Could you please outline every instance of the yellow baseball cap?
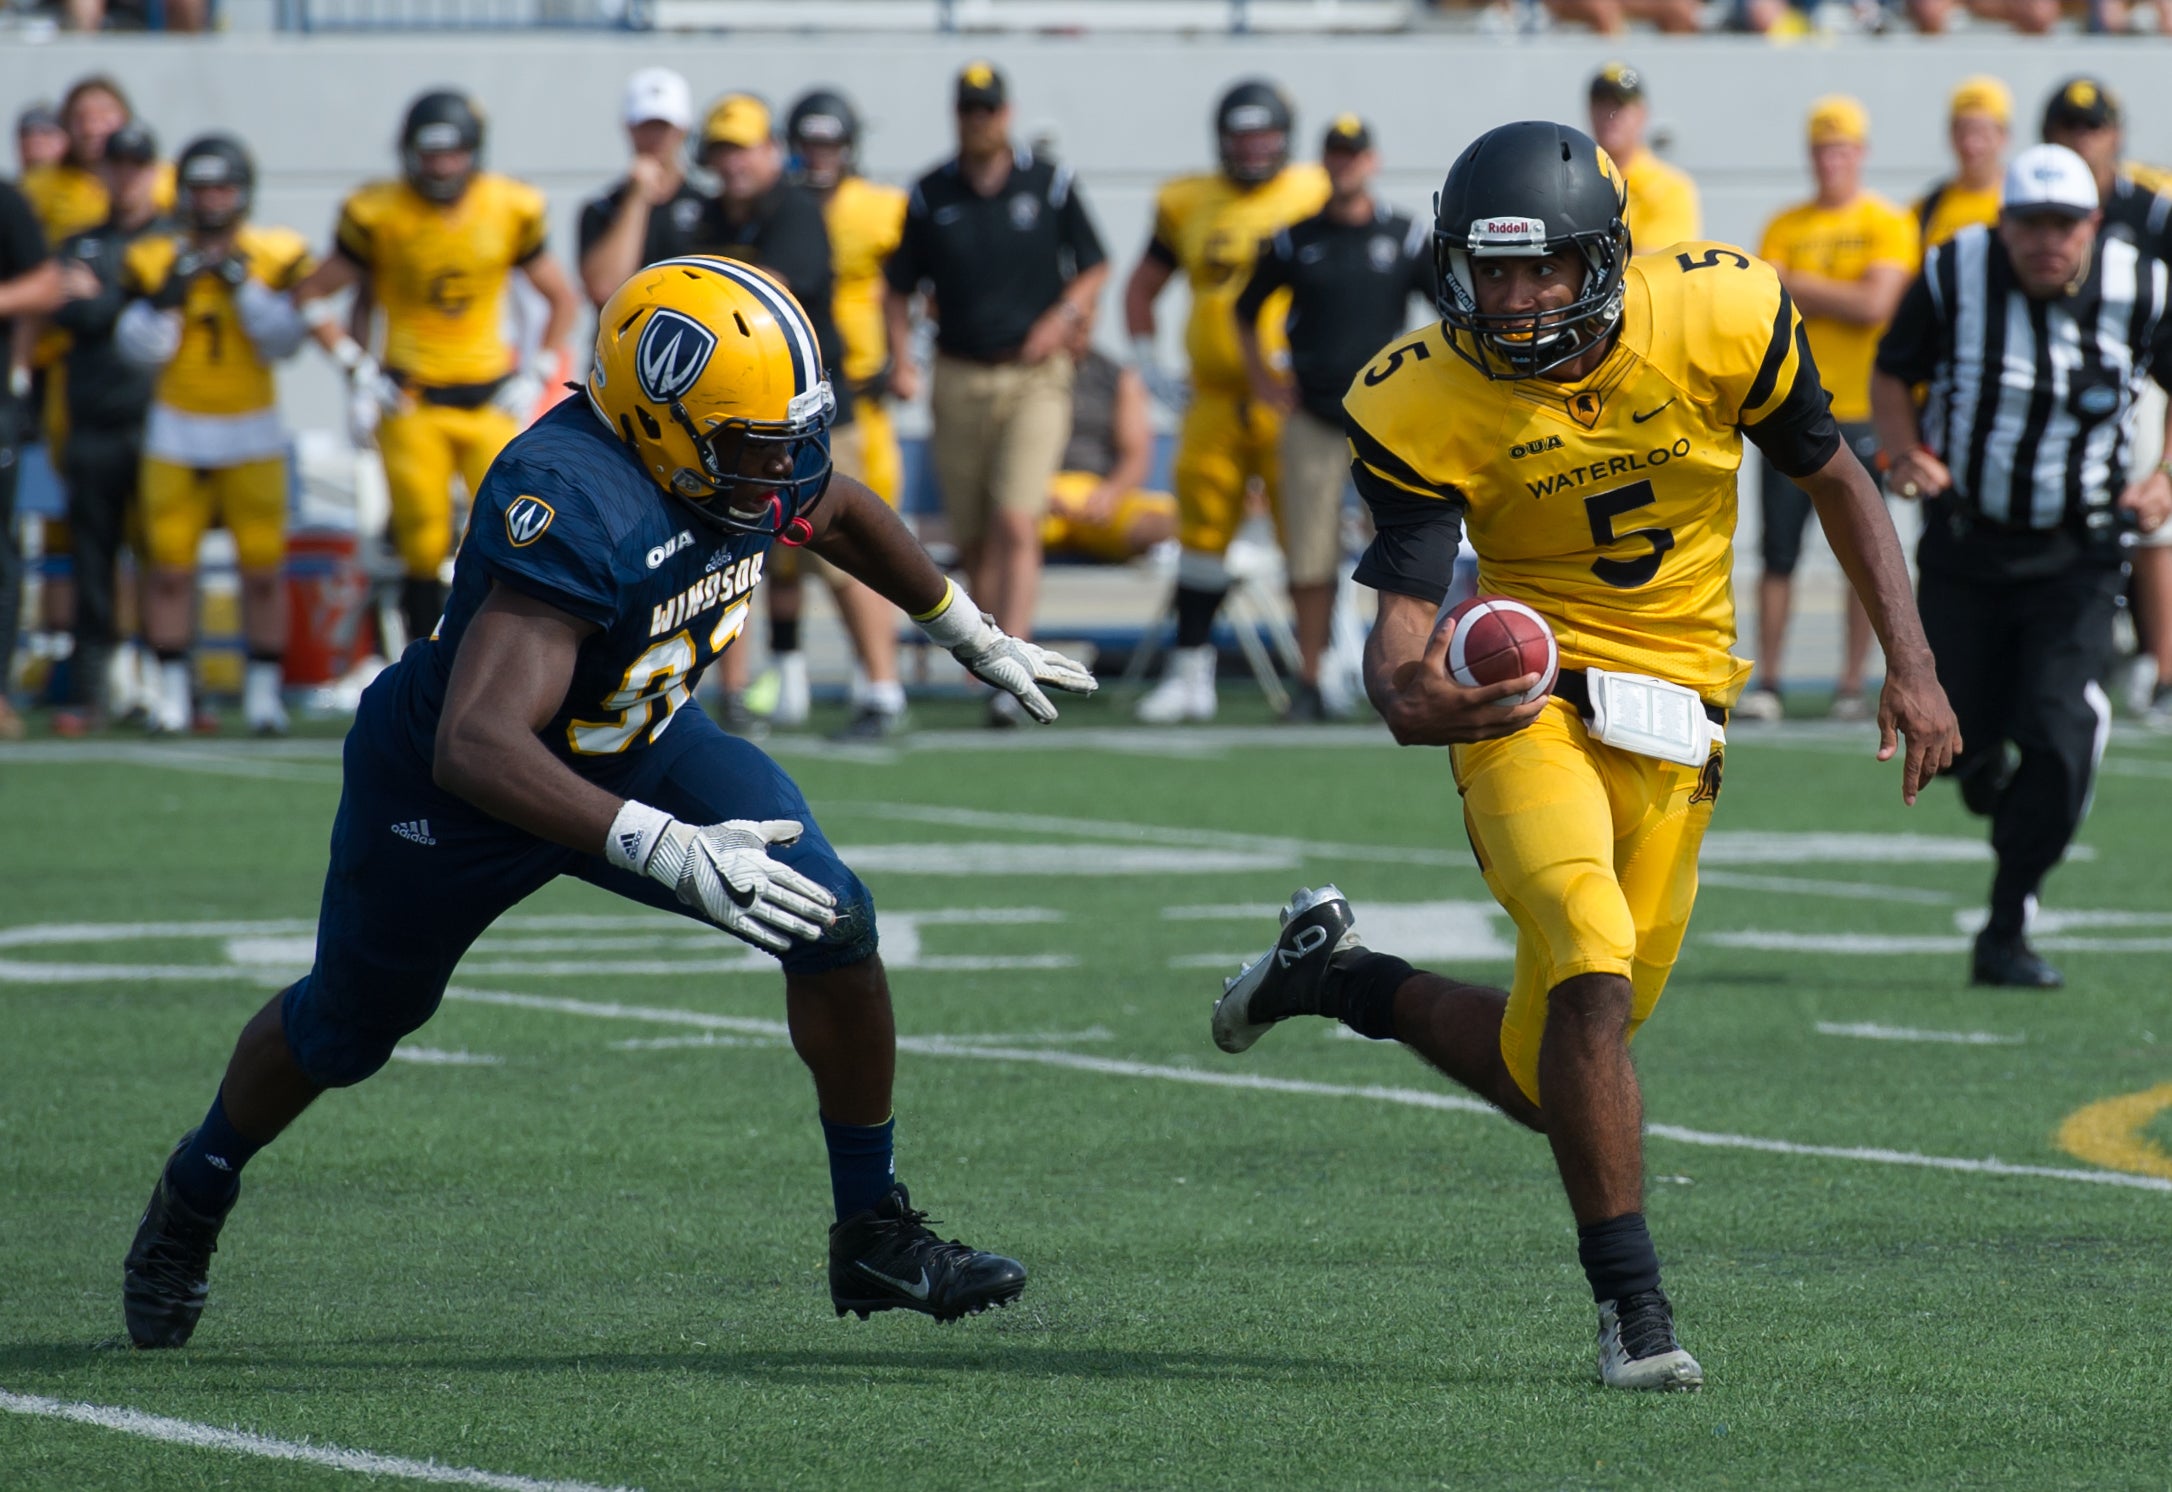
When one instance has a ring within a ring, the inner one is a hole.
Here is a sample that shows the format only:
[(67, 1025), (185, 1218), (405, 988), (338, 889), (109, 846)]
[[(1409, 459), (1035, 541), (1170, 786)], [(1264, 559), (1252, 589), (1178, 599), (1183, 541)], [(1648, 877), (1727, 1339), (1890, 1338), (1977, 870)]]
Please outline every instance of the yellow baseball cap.
[(747, 93), (730, 93), (711, 106), (705, 118), (701, 139), (704, 146), (725, 145), (744, 148), (758, 145), (772, 138), (773, 128), (770, 110), (762, 100)]
[(2010, 124), (2014, 98), (2010, 89), (2001, 79), (1988, 75), (1974, 75), (1963, 80), (1952, 92), (1949, 104), (1949, 118), (1972, 113), (1987, 115), (2003, 126)]
[(1816, 101), (1811, 108), (1808, 124), (1809, 141), (1813, 145), (1836, 144), (1868, 144), (1869, 120), (1865, 107), (1854, 98), (1842, 95), (1828, 95)]

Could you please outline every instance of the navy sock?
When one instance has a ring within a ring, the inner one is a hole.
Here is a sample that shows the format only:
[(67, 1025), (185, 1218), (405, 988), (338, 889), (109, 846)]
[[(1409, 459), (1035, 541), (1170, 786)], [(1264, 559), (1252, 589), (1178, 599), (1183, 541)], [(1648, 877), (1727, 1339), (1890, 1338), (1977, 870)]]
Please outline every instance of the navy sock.
[(1627, 1296), (1659, 1288), (1661, 1268), (1642, 1212), (1634, 1212), (1578, 1228), (1579, 1256), (1593, 1292), (1595, 1302), (1618, 1301)]
[(800, 637), (801, 623), (798, 617), (780, 619), (773, 616), (770, 623), (770, 649), (773, 654), (793, 653), (800, 650)]
[(1175, 609), (1177, 621), (1176, 647), (1191, 648), (1204, 645), (1210, 641), (1214, 620), (1226, 594), (1225, 590), (1208, 590), (1186, 586), (1180, 582), (1175, 595)]
[(873, 1208), (894, 1186), (894, 1117), (872, 1126), (835, 1123), (824, 1116), (822, 1126), (828, 1155), (836, 1217), (840, 1221)]
[(170, 1168), (173, 1185), (183, 1201), (199, 1212), (216, 1213), (228, 1207), (238, 1191), (241, 1169), (264, 1145), (239, 1133), (229, 1121), (223, 1103), (223, 1088), (191, 1140), (175, 1155)]
[(1335, 1016), (1360, 1035), (1377, 1040), (1395, 1040), (1394, 1009), (1396, 992), (1414, 971), (1412, 964), (1391, 954), (1368, 952), (1330, 966), (1328, 997), (1330, 1008), (1322, 1013)]

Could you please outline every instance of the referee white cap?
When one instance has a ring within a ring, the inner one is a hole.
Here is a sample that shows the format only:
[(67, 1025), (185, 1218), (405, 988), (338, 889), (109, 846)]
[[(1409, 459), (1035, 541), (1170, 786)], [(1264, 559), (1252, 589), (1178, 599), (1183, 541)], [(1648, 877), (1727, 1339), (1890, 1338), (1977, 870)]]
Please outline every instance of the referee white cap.
[(668, 68), (652, 67), (637, 71), (628, 81), (623, 109), (624, 122), (630, 127), (658, 120), (681, 130), (692, 128), (693, 112), (689, 83), (682, 75)]
[(2041, 144), (2022, 151), (2010, 163), (2005, 177), (2001, 210), (2007, 213), (2057, 212), (2080, 218), (2096, 211), (2101, 203), (2093, 173), (2080, 156), (2066, 146)]

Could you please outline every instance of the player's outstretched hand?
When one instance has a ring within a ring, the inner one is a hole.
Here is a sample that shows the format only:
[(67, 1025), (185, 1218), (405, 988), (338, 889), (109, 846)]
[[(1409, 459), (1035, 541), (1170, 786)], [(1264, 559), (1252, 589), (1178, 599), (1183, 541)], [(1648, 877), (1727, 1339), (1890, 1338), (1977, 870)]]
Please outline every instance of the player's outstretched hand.
[(815, 941), (835, 920), (835, 898), (827, 889), (769, 856), (770, 846), (787, 846), (799, 840), (804, 826), (797, 820), (731, 820), (700, 827), (674, 822), (664, 832), (649, 863), (648, 875), (673, 887), (680, 900), (735, 936), (777, 954), (787, 950), (792, 940)]
[(1092, 695), (1099, 685), (1087, 667), (1062, 654), (1003, 633), (992, 617), (980, 612), (967, 594), (952, 584), (943, 603), (932, 616), (915, 619), (934, 643), (945, 648), (975, 677), (1016, 697), (1031, 716), (1043, 724), (1055, 721), (1059, 714), (1040, 686), (1080, 695)]
[(1926, 658), (1917, 664), (1890, 664), (1879, 702), (1880, 745), (1876, 760), (1889, 761), (1906, 741), (1902, 791), (1904, 803), (1913, 805), (1921, 788), (1953, 762), (1964, 745), (1956, 717), (1935, 672), (1935, 666)]
[(1455, 624), (1446, 620), (1430, 634), (1424, 655), (1397, 668), (1384, 716), (1397, 742), (1404, 745), (1442, 745), (1468, 743), (1511, 735), (1528, 725), (1545, 707), (1546, 697), (1519, 704), (1515, 700), (1540, 682), (1537, 673), (1471, 689), (1457, 683), (1448, 670), (1448, 651)]

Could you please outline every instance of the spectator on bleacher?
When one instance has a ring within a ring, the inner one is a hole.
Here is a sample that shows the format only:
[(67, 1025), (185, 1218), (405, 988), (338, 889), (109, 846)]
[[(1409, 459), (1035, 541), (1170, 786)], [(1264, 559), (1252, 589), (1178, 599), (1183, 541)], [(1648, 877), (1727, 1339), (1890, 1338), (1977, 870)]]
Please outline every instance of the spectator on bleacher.
[(1626, 34), (1630, 20), (1644, 21), (1664, 33), (1687, 34), (1698, 32), (1702, 25), (1701, 7), (1696, 0), (1544, 0), (1545, 9), (1554, 20), (1562, 24), (1587, 26), (1604, 36)]
[[(842, 363), (832, 370), (849, 388), (854, 413), (850, 425), (832, 435), (833, 460), (895, 509), (903, 487), (902, 457), (887, 405), (891, 358), (883, 312), (883, 265), (901, 241), (908, 198), (901, 189), (868, 181), (856, 171), (860, 123), (851, 101), (834, 89), (817, 89), (802, 96), (788, 113), (787, 132), (800, 184), (821, 203), (831, 246), (834, 280), (831, 311), (842, 348)], [(902, 727), (905, 699), (897, 671), (896, 610), (872, 591), (818, 556), (809, 557), (829, 588), (855, 648), (856, 661), (850, 696), (853, 714), (838, 739), (880, 739)]]
[[(2063, 83), (2047, 103), (2042, 124), (2043, 140), (2073, 149), (2088, 164), (2102, 203), (2104, 237), (2125, 239), (2153, 257), (2172, 261), (2172, 196), (2151, 188), (2165, 176), (2124, 159), (2124, 123), (2118, 98), (2098, 79), (2078, 76)], [(2129, 707), (2159, 723), (2172, 723), (2172, 524), (2142, 535), (2134, 552), (2130, 583), (2137, 640), (2137, 670), (2128, 688)], [(2165, 392), (2148, 384), (2137, 398), (2129, 465), (2142, 472), (2163, 458)]]
[(1610, 154), (1628, 189), (1626, 216), (1634, 253), (1653, 252), (1673, 243), (1702, 238), (1701, 210), (1696, 185), (1686, 173), (1660, 160), (1644, 143), (1650, 110), (1640, 70), (1616, 60), (1605, 65), (1591, 78), (1588, 95), (1593, 138)]
[(1177, 525), (1175, 496), (1143, 487), (1152, 467), (1155, 439), (1146, 384), (1138, 372), (1093, 347), (1091, 317), (1073, 327), (1070, 349), (1075, 364), (1070, 435), (1049, 492), (1049, 506), (1040, 532), (1046, 554), (1117, 564), (1137, 557), (1175, 536)]
[[(1766, 226), (1759, 252), (1773, 267), (1798, 308), (1842, 437), (1867, 465), (1875, 463), (1878, 442), (1871, 421), (1869, 383), (1879, 338), (1917, 269), (1921, 251), (1915, 223), (1907, 212), (1861, 186), (1869, 143), (1868, 114), (1856, 99), (1831, 95), (1814, 103), (1808, 125), (1809, 156), (1817, 192), (1812, 199), (1783, 211)], [(1809, 495), (1768, 462), (1761, 491), (1763, 571), (1759, 587), (1757, 684), (1739, 700), (1736, 713), (1750, 720), (1780, 719), (1783, 654), (1792, 601), (1792, 582), (1811, 508)], [(1831, 704), (1832, 718), (1853, 721), (1869, 718), (1862, 680), (1872, 636), (1868, 615), (1850, 587), (1842, 667)]]
[(16, 122), (16, 147), (19, 178), (38, 168), (57, 164), (65, 157), (68, 147), (68, 137), (58, 113), (50, 103), (40, 101), (29, 105), (19, 112)]
[[(1237, 333), (1253, 398), (1283, 416), (1277, 513), (1300, 661), (1287, 719), (1316, 722), (1347, 711), (1349, 700), (1322, 698), (1320, 663), (1329, 643), (1341, 553), (1342, 512), (1349, 481), (1350, 449), (1341, 418), (1342, 397), (1360, 370), (1407, 326), (1411, 297), (1430, 301), (1435, 281), (1430, 226), (1389, 208), (1372, 193), (1380, 158), (1369, 127), (1355, 114), (1342, 114), (1328, 127), (1320, 155), (1332, 189), (1326, 207), (1263, 241), (1234, 311)], [(1271, 295), (1288, 290), (1287, 355), (1270, 358), (1263, 350), (1257, 322)]]
[(145, 126), (131, 121), (106, 142), (102, 171), (108, 188), (109, 212), (104, 223), (64, 240), (58, 251), (63, 299), (51, 319), (69, 338), (62, 371), (68, 436), (62, 451), (75, 584), (71, 701), (53, 717), (55, 734), (80, 735), (101, 723), (109, 662), (117, 639), (117, 592), (120, 551), (138, 498), (145, 422), (154, 386), (152, 370), (119, 354), (113, 333), (125, 301), (122, 285), (126, 258), (133, 245), (146, 235), (170, 231), (157, 206), (160, 160), (154, 138)]
[(686, 179), (685, 142), (694, 122), (690, 89), (683, 75), (663, 67), (638, 70), (628, 81), (621, 117), (632, 149), (625, 177), (582, 207), (578, 235), (578, 267), (584, 291), (597, 308), (637, 269), (694, 250), (708, 199)]
[(2005, 83), (1996, 77), (1979, 75), (1966, 78), (1954, 89), (1949, 102), (1949, 141), (1956, 164), (1955, 174), (1931, 186), (1912, 208), (1924, 249), (1946, 243), (1965, 226), (1996, 224), (2012, 110), (2012, 93)]
[[(1103, 246), (1071, 171), (1013, 142), (1007, 80), (990, 63), (973, 61), (959, 73), (953, 93), (959, 153), (922, 176), (912, 191), (899, 247), (886, 264), (885, 316), (894, 365), (892, 392), (904, 400), (916, 396), (921, 376), (909, 353), (911, 299), (929, 291), (938, 325), (931, 398), (934, 464), (952, 537), (958, 544), (976, 597), (1011, 636), (1030, 638), (1041, 569), (1040, 523), (1069, 431), (1073, 363), (1067, 348), (1076, 325), (1090, 317), (1108, 270)], [(1013, 698), (999, 691), (991, 697), (989, 724), (1012, 727), (1024, 719)]]
[(215, 0), (123, 0), (117, 4), (110, 0), (63, 0), (62, 11), (64, 29), (79, 32), (97, 32), (105, 29), (115, 10), (121, 11), (121, 25), (127, 29), (189, 33), (206, 31), (213, 17)]
[(211, 726), (194, 708), (191, 664), (199, 545), (214, 523), (232, 533), (240, 577), (245, 654), (243, 710), (253, 734), (282, 735), (288, 726), (281, 695), (287, 617), (281, 578), (285, 555), (288, 436), (279, 413), (273, 365), (295, 353), (308, 331), (289, 294), (313, 268), (308, 243), (295, 231), (249, 223), (256, 175), (252, 158), (234, 137), (215, 133), (192, 142), (178, 157), (177, 229), (138, 238), (124, 254), (121, 285), (127, 299), (114, 328), (119, 353), (156, 373), (144, 436), (141, 496), (149, 575), (145, 591), (145, 633), (159, 660), (158, 696), (150, 727), (155, 734), (178, 734)]
[(46, 313), (58, 302), (60, 277), (32, 204), (12, 183), (0, 182), (0, 350), (4, 350), (8, 376), (0, 386), (0, 739), (20, 739), (24, 727), (8, 696), (20, 613), (21, 559), (15, 512), (18, 449), (34, 417), (29, 405), (30, 381), (26, 352), (13, 333), (18, 320)]

